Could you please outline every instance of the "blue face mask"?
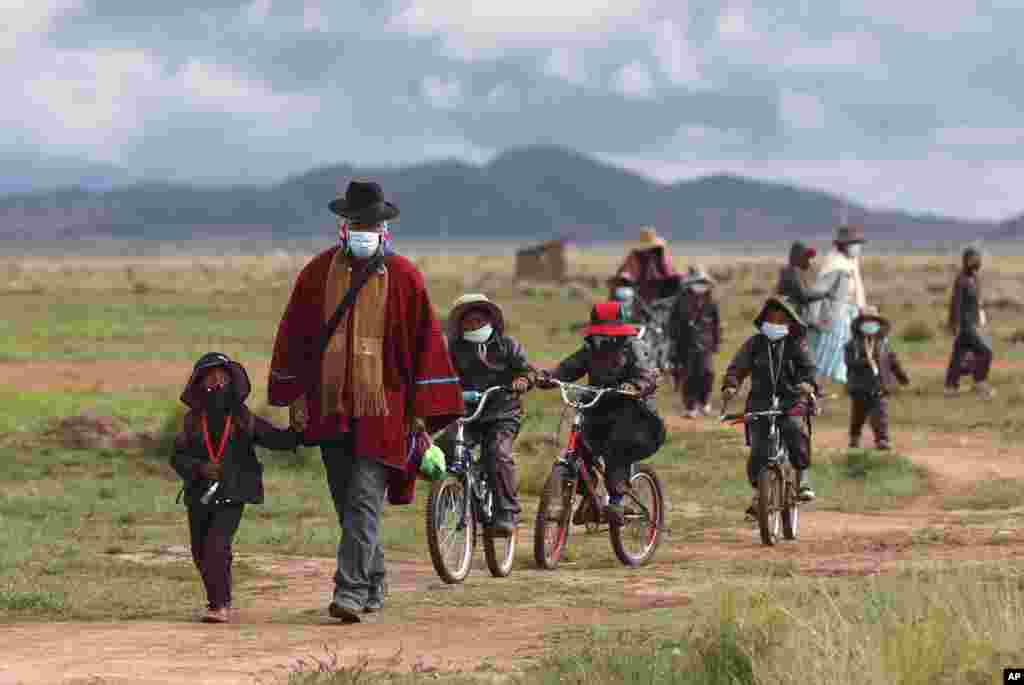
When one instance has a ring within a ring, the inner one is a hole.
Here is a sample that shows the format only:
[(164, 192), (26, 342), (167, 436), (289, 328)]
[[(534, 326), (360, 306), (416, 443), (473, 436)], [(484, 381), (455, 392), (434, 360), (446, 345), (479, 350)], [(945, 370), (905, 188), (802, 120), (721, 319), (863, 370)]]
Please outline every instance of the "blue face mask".
[(621, 301), (625, 301), (633, 299), (635, 292), (633, 288), (629, 287), (617, 287), (614, 292), (615, 299)]
[(368, 231), (351, 231), (348, 233), (347, 246), (352, 256), (358, 258), (367, 258), (375, 254), (380, 247), (381, 241), (381, 234), (376, 232)]
[(490, 323), (478, 328), (479, 329), (463, 332), (463, 339), (469, 342), (479, 344), (486, 343), (491, 337), (493, 333), (493, 327)]
[(880, 324), (876, 322), (869, 321), (862, 324), (860, 328), (863, 333), (867, 335), (876, 335), (880, 332), (881, 328)]
[(767, 337), (770, 341), (778, 341), (785, 337), (789, 334), (789, 326), (786, 324), (773, 324), (765, 321), (761, 326), (761, 333)]

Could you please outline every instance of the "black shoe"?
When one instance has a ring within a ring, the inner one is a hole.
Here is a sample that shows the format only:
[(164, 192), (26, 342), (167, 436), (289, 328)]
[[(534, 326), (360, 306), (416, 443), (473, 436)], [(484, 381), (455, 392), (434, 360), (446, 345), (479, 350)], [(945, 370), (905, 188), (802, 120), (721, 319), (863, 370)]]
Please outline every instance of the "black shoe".
[(347, 624), (357, 623), (361, 623), (360, 611), (348, 605), (340, 604), (333, 600), (328, 607), (328, 612), (331, 617), (338, 619)]
[(384, 604), (385, 598), (388, 594), (389, 590), (386, 579), (381, 579), (379, 582), (370, 588), (369, 596), (363, 611), (368, 614), (382, 611)]

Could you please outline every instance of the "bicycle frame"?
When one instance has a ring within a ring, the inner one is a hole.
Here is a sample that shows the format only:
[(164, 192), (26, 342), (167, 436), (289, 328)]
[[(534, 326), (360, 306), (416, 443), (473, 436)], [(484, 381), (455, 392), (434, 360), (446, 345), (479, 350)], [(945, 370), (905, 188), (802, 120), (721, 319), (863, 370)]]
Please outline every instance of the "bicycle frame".
[(467, 395), (476, 399), (477, 407), (471, 415), (457, 419), (454, 443), (455, 458), (448, 468), (449, 472), (461, 478), (464, 482), (464, 498), (459, 520), (465, 521), (465, 513), (471, 510), (480, 522), (486, 524), (490, 523), (493, 517), (493, 484), (489, 484), (480, 464), (479, 454), (474, 458), (465, 436), (467, 426), (478, 419), (491, 394), (499, 390), (509, 390), (503, 386), (493, 386), (482, 393), (464, 392), (464, 398), (471, 402)]

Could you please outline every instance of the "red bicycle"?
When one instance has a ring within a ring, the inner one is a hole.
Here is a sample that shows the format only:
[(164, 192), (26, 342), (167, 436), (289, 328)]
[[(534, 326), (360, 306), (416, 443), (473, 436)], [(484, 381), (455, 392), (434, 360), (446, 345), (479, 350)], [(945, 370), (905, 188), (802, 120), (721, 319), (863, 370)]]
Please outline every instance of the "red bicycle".
[[(583, 435), (584, 412), (594, 407), (606, 395), (613, 393), (634, 397), (617, 389), (586, 386), (548, 379), (559, 387), (563, 402), (575, 411), (566, 449), (557, 459), (544, 487), (535, 523), (534, 556), (539, 567), (551, 570), (559, 565), (569, 540), (571, 526), (580, 524), (597, 527), (607, 522), (606, 501), (603, 496), (606, 469), (602, 456), (593, 454)], [(659, 543), (664, 517), (664, 502), (660, 480), (652, 466), (633, 464), (624, 502), (624, 526), (609, 526), (610, 539), (615, 554), (624, 565), (634, 567), (645, 564), (652, 559)]]

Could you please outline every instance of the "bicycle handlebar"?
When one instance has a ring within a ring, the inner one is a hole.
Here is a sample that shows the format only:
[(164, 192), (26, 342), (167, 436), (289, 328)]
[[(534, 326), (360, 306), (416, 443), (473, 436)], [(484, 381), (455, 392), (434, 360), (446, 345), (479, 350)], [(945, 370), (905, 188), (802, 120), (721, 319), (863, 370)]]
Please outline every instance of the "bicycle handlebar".
[(478, 419), (484, 407), (489, 396), (494, 392), (500, 390), (513, 391), (509, 386), (492, 386), (481, 393), (480, 391), (463, 391), (463, 396), (464, 402), (471, 403), (478, 403), (475, 411), (469, 416), (458, 419), (462, 424), (471, 423)]
[[(636, 393), (631, 393), (620, 390), (616, 388), (600, 388), (592, 386), (583, 385), (564, 382), (554, 378), (549, 378), (548, 380), (558, 385), (564, 403), (574, 408), (582, 410), (590, 409), (596, 405), (605, 394), (614, 393), (629, 397), (641, 397)], [(570, 399), (568, 392), (574, 390), (580, 392), (594, 393), (594, 397), (591, 401), (586, 402)]]

